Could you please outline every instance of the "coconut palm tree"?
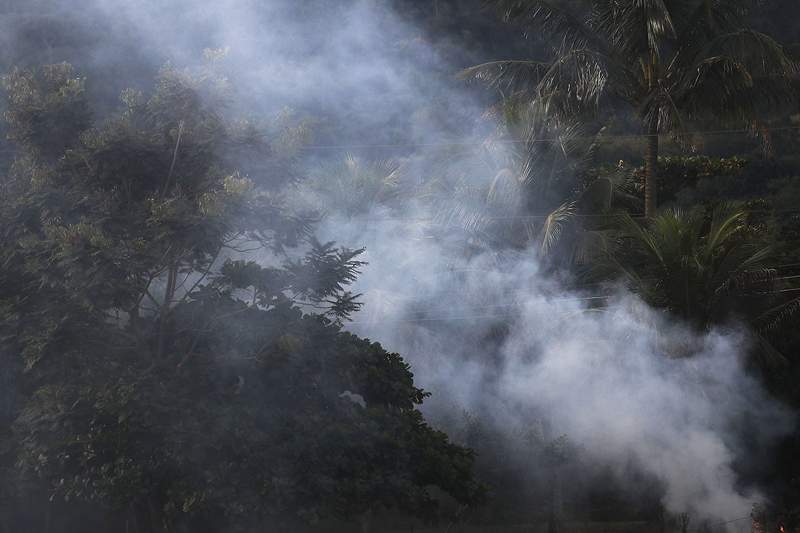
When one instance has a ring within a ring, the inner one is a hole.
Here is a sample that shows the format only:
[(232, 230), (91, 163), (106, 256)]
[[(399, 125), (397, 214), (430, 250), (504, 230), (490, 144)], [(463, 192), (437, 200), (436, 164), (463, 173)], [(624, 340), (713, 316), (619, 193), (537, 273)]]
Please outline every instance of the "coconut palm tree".
[(659, 134), (670, 133), (685, 142), (690, 142), (689, 127), (719, 122), (726, 127), (748, 127), (758, 131), (767, 111), (792, 99), (791, 81), (796, 75), (796, 66), (779, 43), (768, 36), (745, 27), (749, 1), (740, 0), (489, 0), (499, 11), (505, 21), (521, 26), (526, 33), (554, 37), (558, 44), (552, 59), (495, 61), (470, 68), (463, 73), (465, 77), (482, 80), (501, 90), (506, 97), (541, 101), (553, 118), (574, 117), (597, 119), (621, 102), (634, 110), (647, 140), (645, 152), (645, 215), (653, 217), (657, 204), (656, 166), (659, 150)]

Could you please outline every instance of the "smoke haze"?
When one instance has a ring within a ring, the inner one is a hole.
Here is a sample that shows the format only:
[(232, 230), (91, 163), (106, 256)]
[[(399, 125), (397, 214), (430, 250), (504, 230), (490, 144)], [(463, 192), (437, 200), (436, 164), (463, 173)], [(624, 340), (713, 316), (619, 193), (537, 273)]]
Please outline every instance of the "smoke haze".
[[(605, 311), (592, 308), (593, 293), (571, 293), (540, 272), (536, 253), (479, 251), (469, 256), (430, 234), (437, 214), (418, 201), (400, 210), (377, 207), (361, 214), (346, 213), (330, 199), (302, 189), (302, 197), (328, 213), (318, 228), (319, 238), (365, 249), (366, 266), (354, 290), (363, 293), (364, 308), (346, 328), (382, 343), (411, 362), (418, 384), (433, 394), (424, 407), (433, 421), (457, 433), (462, 410), (484, 421), (501, 440), (512, 442), (523, 431), (544, 443), (566, 434), (581, 461), (610, 468), (621, 476), (632, 466), (662, 484), (663, 505), (673, 513), (689, 512), (704, 519), (722, 521), (746, 516), (761, 496), (756, 488), (741, 485), (736, 473), (744, 454), (767, 450), (774, 438), (788, 429), (793, 418), (777, 406), (745, 371), (746, 334), (733, 328), (698, 337), (618, 289)], [(229, 49), (223, 67), (244, 109), (268, 117), (287, 107), (315, 120), (315, 139), (307, 153), (309, 162), (341, 161), (349, 150), (368, 158), (397, 157), (411, 183), (429, 179), (434, 170), (425, 166), (428, 145), (475, 138), (495, 125), (485, 118), (482, 97), (453, 79), (462, 65), (451, 65), (428, 46), (424, 36), (381, 1), (211, 0), (55, 2), (26, 2), (13, 0), (2, 31), (5, 62), (73, 62), (87, 74), (111, 72), (109, 85), (92, 90), (117, 94), (122, 87), (145, 82), (148, 73), (168, 60), (180, 66), (198, 62), (204, 49)], [(471, 154), (452, 158), (454, 167), (480, 179)], [(40, 16), (51, 18), (52, 36), (25, 33)], [(370, 149), (349, 146), (364, 145), (403, 145)], [(689, 350), (692, 358), (674, 357)], [(58, 32), (71, 35), (58, 41)]]

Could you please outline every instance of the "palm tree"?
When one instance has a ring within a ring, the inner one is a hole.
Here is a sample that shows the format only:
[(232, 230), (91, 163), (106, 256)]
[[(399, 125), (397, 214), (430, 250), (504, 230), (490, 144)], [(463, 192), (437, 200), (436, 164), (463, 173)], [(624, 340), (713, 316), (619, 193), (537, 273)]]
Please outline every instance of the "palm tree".
[(482, 147), (473, 160), (444, 166), (446, 173), (430, 193), (436, 220), (445, 227), (462, 229), (474, 242), (521, 249), (535, 244), (543, 256), (549, 254), (574, 226), (575, 218), (589, 204), (588, 199), (596, 199), (601, 187), (592, 187), (588, 172), (593, 162), (599, 132), (590, 130), (574, 121), (557, 124), (545, 119), (545, 114), (537, 102), (529, 103), (506, 101), (497, 108), (499, 129)]
[(627, 215), (622, 216), (622, 246), (609, 256), (612, 265), (622, 274), (631, 288), (651, 304), (665, 309), (701, 330), (730, 318), (732, 313), (751, 314), (759, 301), (748, 297), (746, 305), (741, 304), (743, 296), (757, 297), (767, 292), (774, 278), (774, 271), (766, 267), (771, 250), (754, 239), (747, 221), (748, 213), (737, 205), (723, 204), (715, 209), (709, 218), (703, 210), (686, 211), (670, 209), (656, 215), (644, 226)]
[(347, 216), (354, 216), (367, 213), (375, 207), (393, 205), (403, 194), (401, 165), (397, 162), (389, 160), (370, 160), (357, 157), (348, 153), (344, 158), (325, 165), (313, 172), (306, 185), (317, 199), (315, 208), (325, 214), (337, 213)]
[(497, 7), (505, 21), (520, 25), (527, 34), (535, 32), (554, 37), (559, 44), (551, 61), (521, 60), (495, 61), (464, 70), (464, 77), (482, 80), (516, 98), (541, 101), (555, 119), (567, 117), (601, 118), (599, 112), (612, 110), (618, 102), (633, 107), (647, 140), (645, 155), (645, 216), (652, 217), (657, 206), (657, 181), (656, 170), (660, 133), (671, 133), (684, 142), (690, 141), (687, 125), (721, 121), (725, 126), (746, 127), (763, 132), (761, 122), (768, 110), (793, 98), (791, 83), (797, 67), (778, 42), (766, 35), (745, 27), (748, 0), (489, 0)]

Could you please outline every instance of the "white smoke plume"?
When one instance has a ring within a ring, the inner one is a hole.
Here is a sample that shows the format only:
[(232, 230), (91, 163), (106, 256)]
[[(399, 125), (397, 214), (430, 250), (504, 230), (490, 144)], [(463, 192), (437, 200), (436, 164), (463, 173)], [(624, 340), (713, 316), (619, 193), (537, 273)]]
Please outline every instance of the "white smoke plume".
[[(535, 255), (499, 259), (491, 253), (464, 260), (448, 253), (425, 236), (424, 226), (394, 222), (376, 223), (374, 216), (370, 222), (328, 220), (329, 235), (347, 235), (367, 248), (368, 265), (356, 288), (365, 293), (366, 306), (351, 329), (402, 353), (412, 361), (420, 385), (434, 392), (429, 408), (435, 418), (454, 406), (494, 419), (493, 428), (505, 428), (510, 439), (519, 428), (545, 418), (555, 434), (563, 434), (595, 462), (623, 471), (630, 463), (663, 483), (666, 510), (716, 521), (745, 517), (761, 496), (756, 490), (740, 486), (733, 468), (743, 431), (764, 444), (788, 428), (788, 414), (769, 399), (745, 369), (746, 334), (734, 331), (712, 332), (700, 338), (621, 291), (603, 311), (589, 307), (591, 295), (568, 293), (538, 274)], [(512, 324), (498, 347), (479, 348), (480, 339), (498, 322)], [(691, 357), (675, 357), (689, 350)]]

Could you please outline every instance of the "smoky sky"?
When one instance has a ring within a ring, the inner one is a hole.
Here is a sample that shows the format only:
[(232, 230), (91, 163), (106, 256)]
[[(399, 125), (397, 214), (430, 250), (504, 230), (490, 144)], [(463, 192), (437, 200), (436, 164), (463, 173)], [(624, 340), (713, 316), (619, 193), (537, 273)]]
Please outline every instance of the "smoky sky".
[[(433, 421), (444, 423), (453, 411), (466, 411), (488, 420), (503, 439), (546, 419), (552, 437), (564, 433), (589, 460), (621, 471), (631, 462), (664, 485), (663, 502), (669, 511), (720, 520), (742, 517), (761, 496), (757, 488), (740, 484), (733, 465), (743, 456), (742, 431), (765, 449), (794, 419), (770, 399), (744, 369), (747, 331), (735, 325), (699, 337), (618, 289), (608, 311), (591, 308), (592, 293), (568, 291), (540, 272), (536, 251), (512, 252), (484, 251), (470, 255), (432, 236), (432, 207), (420, 201), (392, 210), (375, 207), (359, 215), (343, 214), (330, 198), (302, 189), (299, 194), (328, 215), (317, 228), (321, 237), (352, 247), (366, 247), (366, 265), (356, 287), (366, 304), (348, 328), (403, 354), (411, 363), (418, 383), (433, 394), (424, 407)], [(161, 64), (194, 65), (201, 61), (204, 49), (228, 49), (222, 67), (230, 79), (239, 113), (268, 117), (288, 107), (310, 117), (316, 126), (305, 169), (323, 161), (341, 161), (349, 151), (364, 159), (397, 158), (413, 182), (422, 182), (438, 171), (425, 165), (432, 144), (465, 139), (474, 140), (494, 126), (485, 114), (486, 95), (455, 80), (459, 68), (431, 46), (427, 36), (382, 0), (171, 0), (6, 0), (0, 29), (3, 65), (69, 61), (90, 77), (89, 88), (109, 108), (124, 86), (146, 87)], [(471, 154), (451, 156), (448, 163), (483, 186), (493, 177), (477, 170)], [(688, 345), (694, 357), (678, 358), (671, 355)], [(505, 334), (490, 335), (500, 323)]]
[(314, 116), (317, 143), (396, 143), (421, 142), (436, 123), (437, 132), (461, 136), (471, 133), (473, 104), (467, 90), (454, 80), (456, 69), (442, 61), (428, 45), (426, 35), (409, 25), (383, 2), (364, 0), (323, 1), (319, 0), (224, 0), (218, 1), (158, 0), (35, 0), (28, 2), (7, 0), (2, 21), (3, 66), (69, 61), (89, 78), (89, 90), (112, 104), (123, 87), (146, 87), (159, 67), (168, 63), (181, 67), (199, 64), (205, 49), (227, 49), (223, 70), (230, 77), (234, 98), (243, 114), (268, 116), (288, 107)]

